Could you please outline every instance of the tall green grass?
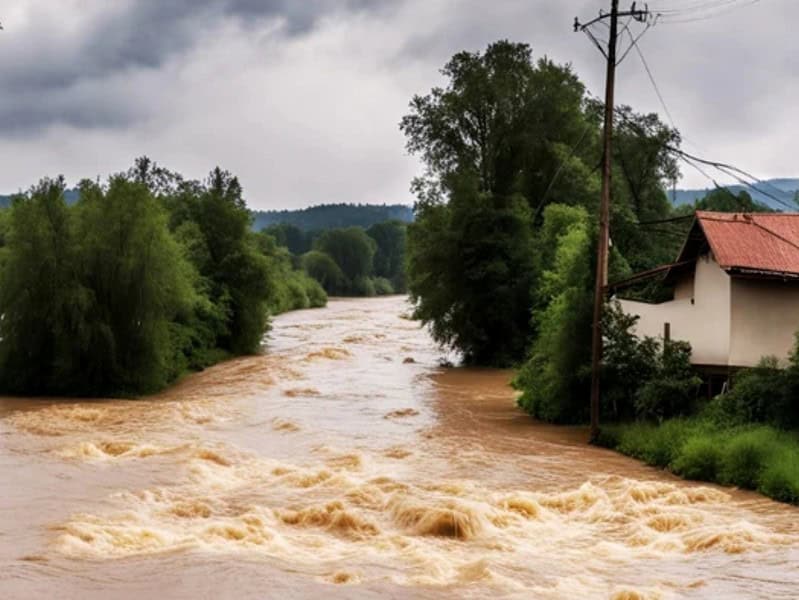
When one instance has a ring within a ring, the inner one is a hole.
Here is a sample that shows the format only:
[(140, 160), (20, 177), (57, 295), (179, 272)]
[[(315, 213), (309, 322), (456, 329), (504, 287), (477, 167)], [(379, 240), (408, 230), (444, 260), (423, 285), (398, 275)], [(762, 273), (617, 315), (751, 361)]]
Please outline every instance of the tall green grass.
[(604, 430), (599, 443), (652, 465), (662, 467), (688, 479), (708, 481), (755, 490), (779, 501), (799, 504), (799, 439), (795, 433), (784, 432), (768, 426), (747, 426), (723, 427), (707, 419), (697, 418), (667, 420), (660, 425), (637, 423), (613, 425)]

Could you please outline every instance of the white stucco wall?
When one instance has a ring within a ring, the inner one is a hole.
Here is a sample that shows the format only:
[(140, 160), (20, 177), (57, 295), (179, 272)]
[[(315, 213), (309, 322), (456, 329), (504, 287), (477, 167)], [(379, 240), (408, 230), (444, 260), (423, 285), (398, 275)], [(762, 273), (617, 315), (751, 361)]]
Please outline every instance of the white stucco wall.
[(733, 278), (732, 283), (730, 356), (729, 361), (730, 366), (754, 366), (762, 356), (773, 355), (785, 362), (794, 342), (794, 334), (799, 328), (799, 284), (778, 281)]
[(686, 280), (678, 283), (674, 300), (658, 304), (654, 304), (625, 300), (620, 301), (625, 312), (639, 316), (635, 333), (642, 336), (662, 337), (665, 323), (670, 323), (672, 339), (689, 341), (692, 347), (692, 363), (702, 365), (727, 365), (730, 347), (731, 279), (709, 255), (698, 259), (693, 280), (693, 294), (690, 293), (690, 281), (686, 275)]

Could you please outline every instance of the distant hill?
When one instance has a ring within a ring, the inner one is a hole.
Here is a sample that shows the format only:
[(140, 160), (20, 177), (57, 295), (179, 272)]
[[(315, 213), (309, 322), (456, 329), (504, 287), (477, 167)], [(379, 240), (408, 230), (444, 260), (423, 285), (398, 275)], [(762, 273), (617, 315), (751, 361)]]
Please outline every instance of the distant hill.
[[(78, 189), (67, 189), (64, 193), (65, 199), (68, 205), (71, 205), (77, 202), (79, 195)], [(8, 195), (0, 195), (0, 208), (5, 208), (10, 206), (12, 199), (15, 194), (10, 194)]]
[(295, 210), (287, 210), (253, 211), (254, 223), (253, 228), (257, 231), (274, 224), (284, 223), (293, 225), (305, 231), (317, 230), (353, 226), (368, 227), (376, 223), (392, 220), (411, 222), (413, 218), (413, 212), (410, 206), (402, 205), (326, 204)]
[[(756, 187), (781, 200), (794, 208), (790, 209), (766, 195), (742, 185), (731, 185), (723, 186), (736, 195), (741, 191), (747, 191), (754, 200), (776, 210), (786, 211), (791, 210), (799, 211), (799, 205), (795, 202), (796, 195), (799, 190), (799, 178), (781, 178), (766, 180), (761, 184), (755, 184)], [(706, 189), (677, 189), (674, 195), (672, 191), (668, 189), (668, 197), (676, 205), (691, 204), (707, 195), (713, 188)]]

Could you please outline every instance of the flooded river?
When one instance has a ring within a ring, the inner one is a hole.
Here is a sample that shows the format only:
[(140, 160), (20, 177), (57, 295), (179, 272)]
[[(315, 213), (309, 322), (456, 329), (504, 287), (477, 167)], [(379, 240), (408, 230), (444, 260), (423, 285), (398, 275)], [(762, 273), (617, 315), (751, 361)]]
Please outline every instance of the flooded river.
[(417, 323), (407, 319), (405, 298), (332, 301), (326, 309), (290, 313), (276, 318), (264, 355), (234, 360), (189, 377), (160, 396), (138, 401), (69, 401), (0, 399), (0, 598), (467, 598), (799, 598), (799, 510), (747, 493), (684, 482), (608, 451), (585, 446), (585, 431), (535, 424), (516, 409), (507, 371), (443, 368), (446, 358)]

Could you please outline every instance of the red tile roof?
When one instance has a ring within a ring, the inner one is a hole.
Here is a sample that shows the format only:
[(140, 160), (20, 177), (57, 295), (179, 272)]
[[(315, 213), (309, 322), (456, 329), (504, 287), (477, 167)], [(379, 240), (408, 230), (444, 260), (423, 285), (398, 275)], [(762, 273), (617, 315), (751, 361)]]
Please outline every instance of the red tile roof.
[(770, 274), (780, 274), (799, 275), (799, 213), (723, 213), (703, 211), (696, 211), (696, 218), (707, 239), (716, 261), (724, 270), (740, 270)]

